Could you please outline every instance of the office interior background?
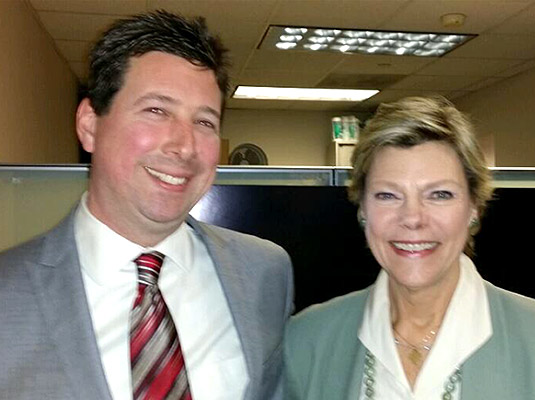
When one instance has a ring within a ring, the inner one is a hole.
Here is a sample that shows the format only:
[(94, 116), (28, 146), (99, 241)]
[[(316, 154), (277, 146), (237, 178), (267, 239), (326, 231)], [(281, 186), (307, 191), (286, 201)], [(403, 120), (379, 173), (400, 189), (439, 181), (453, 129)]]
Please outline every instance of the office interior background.
[[(229, 99), (221, 137), (228, 140), (229, 152), (239, 144), (249, 142), (262, 147), (271, 165), (321, 166), (327, 164), (326, 151), (330, 141), (331, 117), (341, 115), (355, 115), (364, 122), (380, 103), (410, 95), (443, 94), (474, 118), (489, 167), (535, 166), (535, 133), (535, 90), (535, 0), (194, 0), (2, 0), (0, 4), (0, 48), (3, 60), (0, 69), (0, 163), (77, 163), (79, 155), (73, 120), (78, 98), (78, 86), (86, 80), (86, 58), (89, 47), (99, 32), (115, 19), (131, 14), (160, 8), (189, 15), (204, 15), (210, 28), (220, 35), (229, 48), (233, 64), (231, 71), (233, 88), (239, 85), (379, 89), (380, 93), (361, 103), (252, 100)], [(441, 57), (395, 56), (293, 51), (260, 45), (270, 25), (420, 32), (461, 33), (478, 35), (465, 44)], [(467, 17), (461, 26), (447, 26), (440, 17), (452, 13), (461, 13)]]
[[(531, 229), (535, 222), (533, 209), (535, 172), (535, 0), (0, 0), (0, 146), (0, 251), (48, 229), (69, 211), (87, 185), (87, 168), (71, 167), (82, 160), (75, 132), (74, 117), (80, 93), (87, 76), (86, 61), (88, 50), (99, 32), (119, 17), (157, 9), (204, 16), (210, 29), (219, 34), (230, 51), (232, 92), (237, 85), (328, 88), (378, 89), (379, 93), (363, 102), (286, 101), (228, 99), (221, 135), (225, 143), (223, 158), (241, 143), (253, 143), (264, 151), (271, 167), (308, 167), (300, 177), (278, 186), (217, 186), (205, 198), (194, 216), (203, 220), (272, 239), (287, 248), (294, 261), (297, 288), (296, 309), (371, 283), (377, 271), (356, 221), (356, 209), (347, 202), (344, 186), (303, 187), (322, 179), (310, 176), (332, 164), (328, 153), (332, 142), (332, 117), (354, 114), (364, 124), (379, 104), (412, 95), (442, 94), (473, 119), (488, 166), (503, 169), (518, 167), (529, 173), (506, 178), (483, 226), (478, 253), (484, 277), (505, 288), (534, 296), (524, 263), (529, 259)], [(280, 50), (264, 43), (269, 26), (285, 26), (415, 32), (456, 33), (475, 35), (470, 41), (440, 57), (399, 56), (334, 52)], [(447, 14), (464, 14), (462, 23), (444, 21)], [(47, 165), (43, 170), (23, 169), (27, 166)], [(355, 259), (365, 260), (355, 269)], [(71, 165), (68, 171), (61, 169), (64, 164)]]

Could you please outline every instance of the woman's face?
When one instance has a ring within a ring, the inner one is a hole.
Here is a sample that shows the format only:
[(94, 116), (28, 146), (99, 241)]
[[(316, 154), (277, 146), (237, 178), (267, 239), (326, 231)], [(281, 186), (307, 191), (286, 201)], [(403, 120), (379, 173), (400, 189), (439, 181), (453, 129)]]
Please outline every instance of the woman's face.
[(467, 239), (470, 218), (478, 216), (469, 194), (468, 184), (460, 161), (454, 150), (447, 144), (440, 142), (429, 142), (409, 148), (403, 148), (388, 146), (378, 151), (373, 160), (366, 182), (366, 188), (361, 209), (362, 216), (367, 220), (365, 230), (368, 243), (377, 261), (389, 274), (391, 283), (413, 290), (440, 286), (447, 282), (454, 284), (458, 281), (459, 258)]

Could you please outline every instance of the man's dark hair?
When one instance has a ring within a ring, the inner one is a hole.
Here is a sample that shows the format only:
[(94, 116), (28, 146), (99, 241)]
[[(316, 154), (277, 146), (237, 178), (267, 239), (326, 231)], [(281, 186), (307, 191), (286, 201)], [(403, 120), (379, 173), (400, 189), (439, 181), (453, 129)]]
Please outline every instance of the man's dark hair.
[(187, 60), (193, 64), (205, 67), (213, 71), (224, 99), (228, 91), (227, 52), (218, 37), (210, 34), (207, 29), (204, 18), (200, 17), (189, 19), (179, 15), (160, 10), (155, 12), (137, 15), (127, 19), (118, 20), (106, 31), (102, 35), (91, 51), (89, 58), (88, 96), (96, 115), (106, 114), (114, 96), (122, 86), (130, 58), (139, 56), (152, 51), (158, 51), (178, 56)]

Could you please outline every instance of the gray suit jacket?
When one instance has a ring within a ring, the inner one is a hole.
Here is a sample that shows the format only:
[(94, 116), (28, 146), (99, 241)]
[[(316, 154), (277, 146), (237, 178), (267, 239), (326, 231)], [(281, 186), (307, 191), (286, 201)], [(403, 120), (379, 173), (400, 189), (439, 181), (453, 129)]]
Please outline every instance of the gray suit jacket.
[[(85, 293), (74, 236), (73, 220), (74, 211), (51, 231), (31, 241), (0, 254), (0, 399), (39, 399), (52, 400), (61, 399), (102, 400), (111, 398), (101, 363)], [(191, 218), (187, 221), (204, 241), (213, 260), (231, 311), (244, 352), (250, 379), (245, 400), (278, 399), (282, 398), (280, 385), (282, 356), (281, 345), (285, 322), (291, 312), (293, 296), (293, 286), (290, 261), (286, 252), (275, 244), (255, 237), (200, 223)]]

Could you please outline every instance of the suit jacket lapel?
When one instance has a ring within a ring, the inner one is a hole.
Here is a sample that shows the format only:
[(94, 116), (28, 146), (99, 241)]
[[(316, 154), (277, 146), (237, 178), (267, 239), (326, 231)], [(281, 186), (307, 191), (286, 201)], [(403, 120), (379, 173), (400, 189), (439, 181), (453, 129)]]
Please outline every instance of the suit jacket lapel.
[(256, 311), (253, 303), (247, 295), (249, 289), (242, 263), (237, 263), (238, 257), (233, 253), (239, 250), (233, 246), (233, 242), (212, 234), (191, 217), (188, 217), (187, 223), (201, 236), (215, 265), (216, 272), (221, 282), (242, 346), (248, 370), (250, 381), (244, 399), (258, 399), (256, 394), (260, 380), (259, 373), (262, 369), (262, 361), (261, 354), (258, 350), (258, 344), (256, 338), (259, 328), (255, 319)]
[(505, 331), (510, 324), (496, 288), (492, 284), (485, 282), (490, 308), (493, 331), (492, 337), (466, 361), (462, 368), (462, 384), (461, 388), (462, 398), (472, 399), (511, 398), (520, 399), (521, 397), (514, 394), (518, 390), (517, 385), (522, 380), (517, 378), (521, 375), (514, 371), (517, 366), (512, 357), (512, 344), (515, 345), (515, 338)]
[(29, 269), (35, 292), (39, 298), (45, 323), (58, 350), (59, 358), (64, 365), (65, 372), (71, 383), (75, 393), (82, 399), (111, 399), (102, 366), (86, 298), (74, 236), (73, 222), (74, 216), (74, 210), (61, 224), (45, 237), (40, 257), (36, 265), (32, 265)]

